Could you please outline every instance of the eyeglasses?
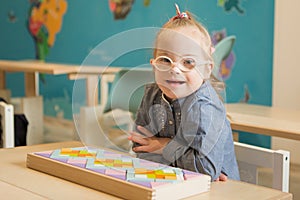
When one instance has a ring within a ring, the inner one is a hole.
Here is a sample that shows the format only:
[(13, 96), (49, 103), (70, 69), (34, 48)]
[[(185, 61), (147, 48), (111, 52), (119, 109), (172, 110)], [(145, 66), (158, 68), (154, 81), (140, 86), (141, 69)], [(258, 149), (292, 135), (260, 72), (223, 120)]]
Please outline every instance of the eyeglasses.
[(175, 65), (183, 72), (188, 72), (192, 70), (197, 66), (202, 65), (213, 64), (210, 62), (198, 63), (192, 58), (182, 58), (177, 62), (173, 62), (172, 59), (166, 56), (159, 56), (153, 60), (153, 65), (160, 71), (168, 71), (174, 67)]

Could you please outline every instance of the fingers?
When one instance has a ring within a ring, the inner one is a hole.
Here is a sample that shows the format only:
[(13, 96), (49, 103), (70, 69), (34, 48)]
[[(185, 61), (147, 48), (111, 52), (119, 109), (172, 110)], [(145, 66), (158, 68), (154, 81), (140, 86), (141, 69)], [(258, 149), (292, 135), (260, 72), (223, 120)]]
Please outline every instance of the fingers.
[(146, 137), (150, 137), (154, 136), (152, 132), (151, 132), (147, 129), (141, 126), (137, 126), (137, 129), (143, 133)]
[(149, 143), (147, 139), (148, 138), (136, 132), (132, 132), (134, 131), (130, 132), (130, 136), (127, 138), (133, 142), (137, 143), (141, 145), (148, 145)]
[(140, 137), (143, 138), (147, 138), (143, 135), (142, 135), (139, 133), (131, 131), (130, 134), (132, 136)]
[(214, 180), (215, 182), (222, 181), (227, 181), (228, 177), (224, 174), (222, 172), (218, 178)]
[(135, 152), (148, 152), (149, 151), (149, 147), (147, 146), (136, 146), (138, 147), (134, 147), (132, 150)]
[(135, 147), (132, 150), (135, 152), (148, 152), (160, 154), (162, 153), (162, 150), (166, 144), (170, 141), (170, 138), (158, 138), (153, 135), (150, 131), (145, 128), (141, 126), (137, 126), (137, 128), (140, 133), (136, 132), (130, 132), (130, 137), (129, 135), (128, 139), (135, 143), (137, 143), (140, 145)]
[(219, 180), (222, 181), (227, 181), (228, 177), (224, 174), (222, 172), (220, 176), (219, 175)]
[(144, 137), (140, 135), (135, 134), (137, 135), (132, 134), (132, 135), (127, 138), (133, 142), (137, 143), (141, 145), (148, 145), (149, 143), (147, 139), (147, 138)]
[(130, 135), (139, 136), (145, 138), (153, 137), (154, 136), (150, 131), (145, 128), (141, 126), (137, 126), (137, 128), (141, 133), (136, 132), (132, 131), (131, 130)]
[(135, 132), (130, 132), (130, 136), (128, 136), (128, 139), (132, 141), (140, 144), (141, 145), (149, 145), (149, 141), (148, 138), (153, 137), (153, 134), (145, 128), (141, 126), (137, 126), (137, 128), (142, 134)]

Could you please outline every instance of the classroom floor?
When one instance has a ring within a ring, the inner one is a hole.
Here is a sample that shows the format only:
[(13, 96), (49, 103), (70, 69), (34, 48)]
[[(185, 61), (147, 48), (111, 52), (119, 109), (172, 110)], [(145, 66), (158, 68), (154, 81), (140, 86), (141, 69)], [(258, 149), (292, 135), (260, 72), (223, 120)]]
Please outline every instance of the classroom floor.
[[(78, 137), (75, 133), (74, 135), (75, 129), (73, 125), (72, 122), (64, 121), (65, 120), (58, 122), (56, 120), (52, 120), (49, 118), (44, 121), (44, 141), (45, 143), (56, 142), (68, 141), (76, 139), (78, 139)], [(290, 169), (290, 177), (289, 190), (293, 195), (293, 199), (296, 200), (300, 200), (300, 165), (291, 164)], [(259, 184), (265, 186), (270, 187), (272, 182), (272, 174), (271, 170), (267, 169), (261, 169), (259, 172)]]

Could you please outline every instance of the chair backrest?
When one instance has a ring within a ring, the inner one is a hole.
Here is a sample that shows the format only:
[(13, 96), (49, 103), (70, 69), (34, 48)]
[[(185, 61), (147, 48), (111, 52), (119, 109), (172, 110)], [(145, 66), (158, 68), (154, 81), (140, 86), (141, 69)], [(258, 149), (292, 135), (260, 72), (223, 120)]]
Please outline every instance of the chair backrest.
[(227, 58), (229, 55), (232, 49), (235, 42), (236, 37), (234, 36), (228, 36), (223, 39), (215, 46), (215, 50), (213, 54), (213, 57), (215, 65), (212, 72), (215, 77), (221, 80), (220, 77), (220, 66), (223, 60)]
[(120, 109), (132, 112), (132, 113), (136, 113), (139, 106), (144, 93), (144, 88), (146, 84), (154, 82), (154, 75), (152, 69), (138, 68), (134, 68), (132, 69), (123, 69), (116, 73), (113, 81), (111, 87), (105, 107), (103, 112), (107, 112), (114, 109)]
[(3, 148), (9, 148), (14, 147), (14, 111), (13, 106), (4, 102), (0, 102), (0, 134)]
[(289, 192), (289, 173), (290, 159), (290, 155), (289, 151), (281, 150), (272, 150), (264, 148), (237, 142), (234, 142), (235, 148), (236, 157), (238, 162), (241, 180), (242, 181), (255, 184), (258, 184), (258, 168), (271, 168), (273, 173), (272, 184), (272, 188), (280, 190), (284, 192)]

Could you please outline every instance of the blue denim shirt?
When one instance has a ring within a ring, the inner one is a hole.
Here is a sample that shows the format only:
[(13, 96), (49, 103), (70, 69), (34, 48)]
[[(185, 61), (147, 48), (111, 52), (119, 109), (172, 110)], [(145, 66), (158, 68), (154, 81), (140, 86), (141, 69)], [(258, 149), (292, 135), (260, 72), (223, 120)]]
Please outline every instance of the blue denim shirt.
[(217, 179), (221, 172), (225, 174), (231, 179), (239, 180), (239, 173), (235, 155), (231, 128), (229, 122), (226, 117), (226, 112), (223, 104), (209, 81), (205, 81), (197, 91), (187, 97), (168, 102), (164, 97), (161, 90), (155, 83), (147, 85), (145, 89), (145, 93), (137, 113), (136, 120), (136, 125), (140, 125), (146, 128), (150, 131), (157, 137), (167, 137), (172, 139), (165, 147), (162, 154), (158, 154), (142, 152), (136, 154), (140, 158), (150, 160), (168, 165), (185, 169), (210, 175), (213, 180)]

